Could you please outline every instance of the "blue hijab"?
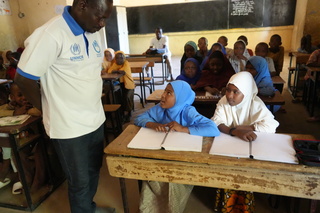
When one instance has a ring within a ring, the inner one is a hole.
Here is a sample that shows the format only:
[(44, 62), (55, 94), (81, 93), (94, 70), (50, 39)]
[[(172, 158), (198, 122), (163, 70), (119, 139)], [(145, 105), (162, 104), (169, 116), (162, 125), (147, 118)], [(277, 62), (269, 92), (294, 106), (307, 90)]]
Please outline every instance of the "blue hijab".
[(198, 60), (194, 58), (189, 58), (185, 61), (184, 66), (185, 66), (187, 62), (192, 61), (196, 66), (196, 70), (197, 68), (196, 75), (192, 78), (188, 78), (185, 74), (185, 70), (183, 66), (181, 73), (176, 79), (177, 80), (181, 80), (185, 81), (190, 84), (196, 84), (196, 83), (200, 77), (201, 73), (201, 72)]
[[(274, 94), (274, 90), (273, 83), (269, 70), (267, 61), (262, 57), (258, 56), (253, 56), (249, 58), (249, 61), (253, 66), (257, 72), (257, 74), (254, 78), (255, 81), (260, 91), (258, 92), (262, 95), (272, 95)], [(262, 91), (260, 89), (261, 87)]]

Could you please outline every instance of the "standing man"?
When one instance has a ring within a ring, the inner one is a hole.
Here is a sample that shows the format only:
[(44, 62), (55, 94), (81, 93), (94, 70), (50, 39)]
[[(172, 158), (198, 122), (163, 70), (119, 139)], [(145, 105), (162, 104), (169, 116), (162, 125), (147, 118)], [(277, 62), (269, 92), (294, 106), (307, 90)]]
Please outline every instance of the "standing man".
[[(94, 213), (96, 206), (93, 199), (97, 189), (100, 169), (102, 164), (104, 135), (103, 130), (103, 125), (105, 118), (101, 102), (102, 86), (102, 80), (100, 76), (103, 53), (101, 38), (98, 31), (103, 27), (112, 10), (113, 0), (74, 0), (73, 5), (65, 7), (62, 15), (56, 17), (37, 29), (25, 42), (25, 49), (19, 62), (15, 81), (21, 89), (25, 96), (34, 106), (43, 111), (43, 122), (47, 133), (52, 140), (67, 178), (68, 182), (68, 191), (71, 213)], [(36, 83), (40, 79), (41, 89)]]
[(168, 70), (170, 76), (170, 80), (168, 81), (172, 81), (174, 80), (172, 75), (171, 60), (171, 53), (169, 49), (169, 40), (167, 36), (163, 35), (163, 32), (161, 27), (157, 27), (155, 30), (156, 37), (152, 38), (151, 40), (149, 49), (146, 52), (146, 54), (151, 54), (156, 53), (161, 54), (159, 53), (164, 53), (166, 57), (166, 62)]

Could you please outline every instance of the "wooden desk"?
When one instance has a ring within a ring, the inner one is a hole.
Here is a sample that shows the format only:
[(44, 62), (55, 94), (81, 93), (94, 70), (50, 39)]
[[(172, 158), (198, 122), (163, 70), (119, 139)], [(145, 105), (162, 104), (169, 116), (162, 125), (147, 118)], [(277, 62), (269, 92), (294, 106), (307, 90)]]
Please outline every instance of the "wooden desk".
[(307, 70), (310, 72), (311, 76), (309, 80), (308, 79), (308, 84), (305, 84), (304, 92), (303, 96), (303, 100), (309, 113), (311, 117), (314, 116), (314, 108), (317, 103), (318, 103), (317, 99), (318, 94), (317, 93), (317, 89), (319, 82), (320, 67), (315, 67), (307, 66)]
[[(5, 126), (0, 127), (0, 132), (3, 137), (0, 137), (0, 145), (3, 147), (11, 147), (15, 159), (15, 163), (23, 189), (22, 194), (17, 195), (13, 195), (11, 191), (13, 182), (5, 187), (1, 188), (0, 193), (0, 206), (17, 209), (32, 211), (60, 185), (64, 179), (60, 177), (54, 175), (49, 161), (46, 147), (47, 145), (44, 140), (42, 121), (42, 117), (31, 117), (21, 125)], [(42, 160), (45, 165), (41, 168), (46, 170), (41, 172), (48, 174), (48, 176), (43, 185), (37, 191), (31, 192), (30, 187), (27, 182), (26, 173), (26, 165), (22, 161), (22, 157), (27, 154), (22, 155), (21, 153), (25, 150), (32, 149), (29, 147), (35, 147), (36, 144), (40, 148), (42, 159), (34, 159), (37, 160)], [(23, 131), (28, 131), (28, 135), (22, 138), (19, 138), (19, 134)], [(56, 161), (59, 159), (51, 159)]]
[[(303, 90), (302, 89), (300, 77), (301, 77), (305, 74), (301, 71), (305, 71), (304, 67), (308, 60), (310, 56), (310, 54), (304, 53), (295, 52), (291, 52), (289, 53), (290, 59), (289, 68), (288, 79), (287, 86), (288, 84), (288, 89), (294, 99), (298, 97), (302, 97), (302, 95), (299, 95), (298, 92)], [(293, 83), (292, 80), (292, 74), (293, 76)], [(295, 64), (295, 66), (292, 65)]]
[[(114, 82), (119, 80), (124, 74), (120, 73), (106, 73), (102, 75), (101, 76), (101, 77), (104, 81), (109, 82), (111, 90), (113, 104), (117, 103), (115, 96), (114, 92), (115, 94)], [(108, 94), (106, 94), (107, 96), (108, 98)], [(121, 91), (121, 88), (120, 89)]]
[[(270, 106), (277, 105), (284, 105), (285, 103), (285, 101), (283, 97), (280, 93), (279, 91), (276, 91), (274, 96), (259, 96), (263, 102), (267, 105), (272, 105)], [(205, 92), (203, 91), (196, 91), (196, 95), (194, 103), (197, 104), (217, 104), (220, 99), (220, 98), (209, 96), (205, 96)], [(161, 96), (164, 90), (155, 90), (151, 95), (146, 98), (148, 99), (146, 99), (148, 103), (154, 103), (156, 104), (160, 102)]]
[[(107, 155), (106, 160), (110, 176), (119, 177), (122, 182), (123, 178), (177, 183), (184, 184), (189, 184), (208, 187), (214, 187), (273, 194), (311, 199), (320, 199), (320, 172), (319, 168), (302, 165), (297, 165), (249, 159), (227, 157), (208, 154), (214, 138), (204, 137), (203, 142), (202, 153), (193, 152), (129, 149), (127, 145), (141, 128), (130, 124), (123, 132), (123, 133), (107, 146), (104, 151)], [(314, 139), (314, 137), (307, 135), (300, 135), (292, 134), (292, 139)]]
[(282, 93), (284, 85), (286, 82), (279, 76), (273, 76), (272, 79), (274, 87), (279, 90), (280, 93)]

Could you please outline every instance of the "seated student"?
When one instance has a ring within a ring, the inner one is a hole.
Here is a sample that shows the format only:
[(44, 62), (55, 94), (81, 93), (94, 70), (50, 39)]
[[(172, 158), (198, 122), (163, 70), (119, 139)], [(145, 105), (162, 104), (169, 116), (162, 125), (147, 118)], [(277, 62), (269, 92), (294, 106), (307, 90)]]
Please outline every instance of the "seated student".
[(202, 37), (198, 39), (198, 45), (199, 49), (198, 51), (197, 49), (196, 56), (203, 59), (207, 56), (208, 52), (208, 42), (207, 38), (203, 37)]
[(209, 57), (209, 58), (201, 73), (201, 75), (199, 79), (196, 84), (191, 88), (195, 90), (202, 89), (214, 95), (224, 95), (226, 85), (230, 78), (235, 72), (225, 55), (220, 51), (214, 51)]
[[(8, 104), (4, 104), (0, 106), (0, 117), (28, 114), (34, 116), (41, 116), (41, 112), (35, 108), (26, 100), (18, 86), (13, 82), (10, 87), (10, 101)], [(6, 147), (2, 147), (3, 160), (3, 164), (2, 168), (0, 172), (0, 188), (6, 185), (12, 181), (6, 176), (9, 174), (10, 164), (15, 174), (17, 171), (16, 166), (11, 154), (11, 148)], [(43, 183), (44, 179), (44, 171), (37, 174), (40, 176), (34, 176), (34, 172), (32, 168), (25, 168), (25, 174), (27, 181), (31, 186), (31, 189), (34, 190), (38, 189)], [(12, 194), (21, 194), (22, 186), (21, 182), (16, 180), (17, 182), (13, 185)], [(28, 163), (23, 161), (25, 165)], [(42, 166), (43, 170), (43, 164), (38, 166)], [(20, 159), (23, 160), (23, 158)], [(41, 162), (36, 162), (39, 163)]]
[(18, 63), (20, 59), (21, 53), (15, 52), (14, 51), (11, 55), (10, 60), (9, 58), (10, 64), (7, 70), (7, 78), (13, 80), (16, 72), (17, 66)]
[[(184, 81), (177, 80), (172, 82), (167, 85), (164, 92), (161, 97), (161, 102), (147, 111), (137, 117), (135, 121), (135, 125), (154, 129), (156, 131), (167, 132), (166, 128), (170, 128), (173, 131), (185, 132), (192, 135), (207, 136), (209, 137), (218, 136), (220, 133), (214, 122), (198, 113), (195, 108), (191, 105), (194, 101), (195, 97), (195, 93), (191, 90), (190, 85)], [(164, 212), (179, 213), (183, 212), (193, 187), (192, 185), (187, 185), (172, 183), (168, 183), (152, 181), (143, 181), (141, 192), (140, 206), (139, 208), (141, 213), (162, 213)]]
[(311, 53), (315, 50), (318, 49), (317, 47), (312, 45), (311, 37), (312, 36), (308, 34), (308, 35), (302, 37), (301, 39), (300, 46), (297, 50), (298, 52), (310, 54)]
[[(244, 53), (244, 57), (245, 55), (248, 59), (250, 56), (253, 56), (253, 51), (250, 49), (246, 48), (245, 52)], [(248, 40), (246, 36), (242, 35), (240, 36), (239, 36), (237, 40), (243, 40), (244, 41), (246, 46), (248, 45)]]
[(115, 55), (115, 51), (111, 48), (107, 48), (104, 52), (104, 56), (102, 64), (102, 69), (101, 74), (103, 74), (107, 73), (109, 68), (111, 67), (112, 63), (113, 60)]
[(217, 42), (218, 43), (215, 43), (213, 44), (208, 52), (206, 57), (205, 57), (200, 65), (200, 69), (203, 70), (204, 67), (207, 62), (208, 59), (212, 52), (216, 51), (220, 51), (225, 55), (227, 55), (226, 51), (223, 45), (222, 44)]
[(232, 66), (236, 73), (241, 71), (244, 70), (246, 63), (248, 59), (245, 55), (244, 57), (244, 53), (246, 50), (246, 45), (244, 41), (243, 40), (239, 40), (235, 42), (234, 47), (234, 53), (229, 59), (230, 62)]
[(228, 38), (225, 36), (220, 36), (217, 41), (219, 43), (223, 45), (226, 51), (226, 54), (227, 58), (231, 57), (233, 54), (233, 50), (234, 49), (230, 48), (227, 47), (228, 43)]
[(199, 68), (199, 63), (196, 59), (192, 58), (188, 58), (185, 63), (181, 75), (180, 75), (175, 79), (177, 80), (181, 80), (185, 81), (191, 85), (192, 83), (192, 85), (196, 84), (196, 83), (200, 77), (201, 73), (200, 66)]
[(182, 70), (184, 66), (184, 64), (188, 57), (189, 58), (194, 58), (198, 61), (200, 65), (202, 61), (202, 58), (197, 56), (196, 54), (197, 50), (197, 46), (195, 42), (191, 41), (188, 41), (184, 46), (184, 53), (180, 61), (180, 75), (182, 72)]
[[(253, 131), (262, 132), (274, 133), (279, 124), (274, 118), (272, 114), (266, 107), (263, 101), (257, 96), (258, 90), (255, 82), (252, 76), (249, 72), (239, 72), (231, 77), (227, 85), (226, 95), (219, 100), (212, 120), (217, 124), (220, 131), (227, 134), (240, 138), (245, 141), (253, 141), (258, 137)], [(228, 212), (232, 213), (237, 212), (241, 212), (254, 213), (254, 196), (252, 192), (241, 191), (226, 189), (218, 189), (214, 210), (217, 212), (224, 213)]]
[(2, 55), (0, 55), (0, 79), (6, 79), (7, 77), (7, 68), (4, 64), (4, 61)]
[(112, 66), (108, 69), (108, 73), (117, 72), (124, 72), (124, 77), (123, 75), (120, 79), (120, 84), (122, 91), (122, 106), (121, 106), (124, 112), (125, 121), (128, 122), (130, 121), (131, 113), (133, 109), (134, 104), (133, 100), (135, 84), (131, 73), (131, 68), (129, 63), (126, 59), (125, 54), (123, 51), (116, 51)]
[(255, 54), (256, 56), (260, 56), (266, 59), (270, 73), (271, 77), (276, 76), (276, 73), (273, 61), (270, 57), (267, 57), (268, 53), (268, 44), (264, 42), (261, 42), (257, 44), (255, 48)]
[(265, 96), (273, 96), (275, 92), (275, 89), (273, 85), (273, 81), (272, 81), (268, 67), (268, 65), (265, 59), (259, 56), (252, 56), (248, 61), (244, 70), (250, 72), (254, 78), (255, 81), (258, 88), (258, 94)]
[(10, 63), (10, 60), (12, 52), (11, 50), (7, 50), (3, 52), (2, 55), (4, 62), (3, 63), (5, 67), (9, 67)]
[[(306, 64), (307, 66), (316, 67), (320, 67), (320, 49), (316, 49), (318, 50), (313, 51), (308, 60)], [(310, 117), (306, 120), (309, 122), (316, 122), (320, 121), (320, 115), (318, 115), (316, 116)], [(312, 72), (308, 69), (307, 68), (307, 72), (304, 78), (307, 82), (306, 83), (307, 85), (309, 80), (310, 82), (311, 73)], [(317, 79), (318, 81), (320, 80), (318, 79)]]
[(149, 49), (146, 50), (145, 54), (157, 54), (164, 53), (166, 56), (166, 63), (170, 77), (170, 81), (172, 81), (173, 80), (171, 64), (171, 53), (169, 47), (169, 41), (168, 36), (163, 35), (163, 30), (160, 26), (155, 29), (155, 33), (156, 37), (152, 38), (150, 42), (150, 46)]
[(276, 34), (275, 34), (271, 36), (269, 44), (269, 48), (268, 57), (272, 58), (274, 63), (277, 75), (278, 77), (282, 71), (284, 59), (284, 47), (280, 45), (282, 44), (280, 35)]

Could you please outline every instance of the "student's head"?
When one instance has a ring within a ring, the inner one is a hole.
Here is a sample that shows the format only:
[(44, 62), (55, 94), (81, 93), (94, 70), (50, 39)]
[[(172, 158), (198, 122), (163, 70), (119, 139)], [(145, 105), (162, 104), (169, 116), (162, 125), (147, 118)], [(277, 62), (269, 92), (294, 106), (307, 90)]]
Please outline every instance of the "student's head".
[(244, 41), (246, 46), (248, 45), (248, 40), (246, 36), (242, 35), (240, 36), (239, 36), (237, 40), (243, 40)]
[(172, 111), (178, 111), (182, 110), (185, 106), (189, 106), (193, 103), (195, 98), (195, 94), (192, 90), (190, 86), (187, 82), (179, 80), (177, 80), (172, 82), (167, 85), (164, 92), (161, 97), (160, 106), (165, 109), (170, 109), (169, 112)]
[(225, 36), (220, 36), (217, 41), (219, 43), (223, 45), (223, 46), (227, 46), (228, 44), (228, 38)]
[(4, 104), (8, 103), (9, 92), (6, 86), (4, 85), (0, 85), (0, 106)]
[(237, 56), (243, 55), (245, 50), (246, 46), (245, 42), (243, 40), (239, 40), (235, 42), (234, 45), (234, 55)]
[(224, 56), (222, 52), (220, 51), (213, 51), (208, 60), (209, 68), (209, 69), (212, 73), (217, 75), (223, 72), (224, 64)]
[(211, 50), (212, 52), (217, 51), (222, 51), (222, 44), (218, 43), (214, 43), (211, 47)]
[(243, 103), (245, 103), (252, 100), (253, 97), (257, 95), (258, 91), (256, 84), (252, 76), (249, 72), (243, 71), (232, 76), (229, 81), (226, 88), (226, 98), (228, 102), (231, 106), (238, 106)]
[(192, 79), (193, 78), (197, 75), (199, 68), (199, 64), (197, 60), (193, 58), (189, 58), (185, 61), (184, 68), (184, 75), (188, 78)]
[(17, 84), (13, 83), (12, 83), (10, 87), (10, 97), (11, 101), (16, 102), (14, 103), (18, 106), (22, 106), (26, 105), (27, 101), (26, 98), (25, 98)]
[(196, 43), (192, 41), (188, 41), (185, 45), (184, 47), (184, 51), (187, 58), (190, 58), (195, 56), (196, 54), (197, 49), (197, 45)]
[(158, 40), (160, 40), (162, 36), (163, 32), (163, 31), (161, 27), (157, 27), (155, 30), (155, 34)]
[(270, 49), (275, 50), (279, 49), (279, 48), (282, 44), (281, 40), (281, 36), (277, 34), (275, 34), (271, 36), (269, 44), (270, 48)]
[(115, 60), (117, 65), (123, 65), (126, 59), (124, 52), (120, 51), (116, 51), (118, 52), (115, 52)]
[(16, 68), (18, 63), (20, 59), (21, 53), (17, 52), (13, 52), (11, 55), (10, 60), (9, 58), (10, 63), (10, 67), (11, 66)]
[(246, 71), (250, 72), (254, 78), (255, 79), (259, 78), (257, 77), (262, 77), (266, 75), (270, 75), (267, 61), (263, 58), (259, 56), (251, 56), (247, 62), (246, 67)]
[(255, 54), (256, 56), (260, 56), (264, 58), (267, 57), (268, 53), (268, 48), (269, 48), (267, 43), (263, 42), (261, 42), (257, 44), (255, 48)]
[(73, 3), (70, 13), (71, 15), (79, 25), (80, 25), (82, 29), (88, 32), (93, 33), (100, 30), (101, 28), (105, 26), (106, 20), (110, 15), (112, 10), (113, 5), (113, 1), (111, 0), (74, 0)]
[(104, 54), (105, 60), (111, 62), (115, 56), (115, 51), (111, 48), (107, 48), (104, 52)]
[(200, 50), (205, 51), (207, 50), (208, 42), (207, 38), (203, 37), (202, 37), (198, 39), (198, 46)]

